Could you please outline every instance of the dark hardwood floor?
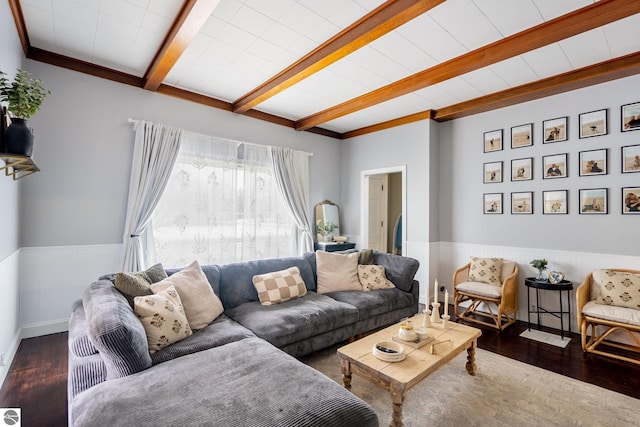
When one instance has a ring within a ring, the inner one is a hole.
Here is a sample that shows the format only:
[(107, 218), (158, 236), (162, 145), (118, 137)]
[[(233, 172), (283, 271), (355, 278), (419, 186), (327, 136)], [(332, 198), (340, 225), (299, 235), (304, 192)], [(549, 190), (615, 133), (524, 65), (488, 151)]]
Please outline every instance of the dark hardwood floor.
[[(66, 385), (67, 367), (67, 332), (34, 338), (26, 339), (21, 342), (18, 352), (0, 392), (0, 407), (18, 407), (22, 409), (23, 426), (39, 426), (54, 427), (67, 425)], [(481, 348), (532, 365), (640, 399), (640, 366), (582, 352), (579, 334), (572, 334), (572, 340), (565, 349), (526, 339), (518, 335), (527, 328), (526, 322), (519, 322), (501, 332), (488, 328), (480, 328), (484, 331), (477, 344)], [(544, 327), (543, 330), (554, 333), (560, 333)]]

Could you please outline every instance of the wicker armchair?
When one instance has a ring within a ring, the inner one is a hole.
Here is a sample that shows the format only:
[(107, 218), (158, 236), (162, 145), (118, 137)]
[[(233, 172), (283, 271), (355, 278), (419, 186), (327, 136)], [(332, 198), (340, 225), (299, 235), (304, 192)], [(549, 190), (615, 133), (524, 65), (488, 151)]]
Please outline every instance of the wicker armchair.
[[(607, 347), (613, 347), (633, 352), (640, 353), (640, 310), (630, 308), (594, 303), (600, 285), (594, 280), (593, 273), (589, 273), (576, 291), (577, 310), (577, 319), (581, 334), (582, 351), (601, 355), (637, 364), (640, 364), (640, 357), (636, 359), (607, 351)], [(620, 331), (628, 337), (631, 344), (608, 340), (611, 334)], [(640, 274), (640, 271), (624, 269), (611, 269), (612, 271), (636, 274)]]
[[(502, 330), (515, 322), (518, 308), (518, 265), (512, 261), (504, 260), (501, 275), (502, 286), (498, 286), (468, 281), (470, 264), (469, 263), (455, 271), (453, 277), (454, 303), (455, 313), (458, 318)], [(471, 300), (471, 304), (461, 311), (458, 304)], [(471, 316), (480, 316), (490, 319), (491, 322), (481, 320)], [(482, 305), (483, 310), (477, 310)]]

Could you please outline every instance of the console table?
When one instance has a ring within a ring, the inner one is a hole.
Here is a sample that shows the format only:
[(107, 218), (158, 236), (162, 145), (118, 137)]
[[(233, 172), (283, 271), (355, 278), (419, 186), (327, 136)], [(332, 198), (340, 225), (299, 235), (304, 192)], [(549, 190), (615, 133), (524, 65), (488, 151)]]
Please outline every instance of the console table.
[[(563, 280), (557, 284), (553, 284), (547, 281), (539, 281), (532, 277), (525, 279), (525, 284), (527, 288), (528, 324), (528, 329), (531, 330), (531, 313), (536, 313), (538, 327), (540, 327), (540, 314), (550, 314), (557, 318), (559, 318), (561, 323), (561, 338), (564, 338), (564, 326), (563, 315), (568, 314), (568, 333), (570, 334), (571, 330), (570, 321), (571, 323), (570, 296), (570, 292), (573, 288), (572, 282), (568, 280)], [(550, 311), (544, 308), (540, 307), (539, 300), (539, 290), (544, 290), (557, 291), (559, 296), (559, 311)], [(536, 309), (532, 311), (530, 301), (530, 290), (532, 287), (536, 292)], [(566, 291), (567, 312), (563, 310), (562, 291)]]
[(342, 251), (350, 249), (354, 249), (356, 245), (355, 243), (345, 242), (341, 243), (335, 242), (316, 242), (314, 245), (314, 250), (321, 250), (329, 252)]

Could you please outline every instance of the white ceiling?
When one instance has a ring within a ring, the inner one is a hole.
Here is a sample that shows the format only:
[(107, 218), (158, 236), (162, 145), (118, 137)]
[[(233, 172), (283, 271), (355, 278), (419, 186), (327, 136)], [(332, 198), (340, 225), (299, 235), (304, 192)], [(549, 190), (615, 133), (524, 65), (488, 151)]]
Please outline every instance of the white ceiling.
[[(258, 105), (255, 109), (293, 120), (298, 120), (394, 82), (428, 68), (593, 3), (593, 0), (449, 0)], [(232, 103), (382, 4), (383, 0), (222, 0), (162, 83)], [(88, 62), (140, 77), (144, 75), (181, 9), (184, 2), (176, 0), (20, 0), (30, 45), (36, 48)], [(640, 51), (640, 13), (610, 24), (342, 117), (323, 123), (320, 127), (342, 133), (429, 109), (436, 109), (632, 53)]]

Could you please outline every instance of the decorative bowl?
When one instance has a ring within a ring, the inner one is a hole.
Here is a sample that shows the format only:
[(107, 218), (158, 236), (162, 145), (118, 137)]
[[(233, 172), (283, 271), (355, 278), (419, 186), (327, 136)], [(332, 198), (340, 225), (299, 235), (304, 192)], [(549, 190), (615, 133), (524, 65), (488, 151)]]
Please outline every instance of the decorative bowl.
[(403, 346), (397, 343), (389, 341), (377, 342), (379, 343), (374, 344), (372, 351), (373, 355), (378, 358), (384, 361), (389, 362), (398, 362), (404, 360), (406, 356)]
[(333, 238), (334, 242), (341, 243), (343, 243), (347, 241), (347, 236), (333, 236)]

